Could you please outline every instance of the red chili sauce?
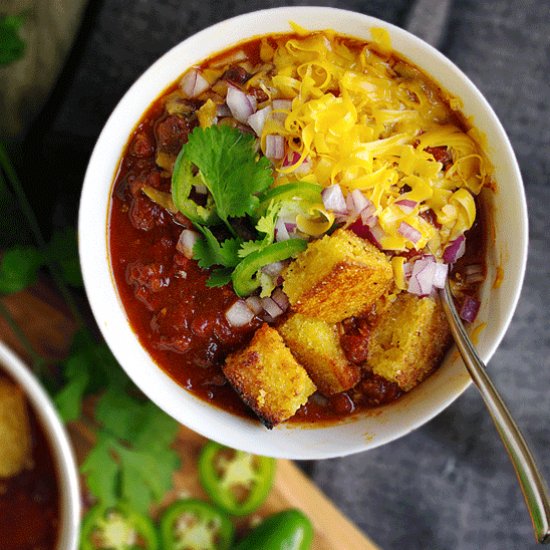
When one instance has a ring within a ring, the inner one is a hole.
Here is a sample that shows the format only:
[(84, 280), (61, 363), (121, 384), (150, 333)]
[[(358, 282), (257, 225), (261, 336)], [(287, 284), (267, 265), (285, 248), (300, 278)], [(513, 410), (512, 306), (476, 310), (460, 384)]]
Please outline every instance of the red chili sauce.
[[(237, 328), (229, 326), (224, 313), (237, 299), (230, 285), (220, 288), (209, 288), (205, 285), (209, 272), (199, 268), (196, 261), (185, 258), (175, 247), (183, 228), (191, 228), (192, 224), (180, 214), (173, 216), (142, 193), (142, 186), (148, 185), (165, 192), (170, 191), (170, 174), (157, 166), (155, 156), (158, 150), (176, 155), (198, 122), (194, 112), (202, 103), (186, 99), (191, 112), (183, 116), (165, 113), (165, 98), (178, 87), (174, 85), (152, 104), (131, 136), (121, 161), (114, 185), (109, 228), (111, 260), (116, 284), (130, 322), (141, 343), (160, 367), (185, 389), (220, 408), (242, 416), (254, 417), (226, 380), (221, 369), (225, 358), (229, 353), (245, 346), (263, 322), (257, 318), (247, 327)], [(364, 372), (362, 380), (352, 390), (326, 398), (316, 393), (290, 420), (296, 422), (325, 422), (345, 418), (352, 413), (392, 402), (403, 394), (397, 385), (369, 372)], [(341, 344), (349, 360), (361, 365), (366, 357), (370, 319), (352, 319), (342, 324)], [(467, 234), (467, 255), (462, 262), (472, 263), (472, 250), (482, 260), (484, 256), (482, 242), (483, 220), (478, 218), (475, 225)], [(259, 61), (260, 40), (253, 40), (237, 48), (244, 51), (253, 64)], [(232, 68), (225, 77), (238, 84), (242, 75), (240, 70)]]
[(8, 479), (0, 479), (0, 549), (5, 550), (54, 550), (57, 546), (60, 518), (60, 507), (59, 492), (56, 468), (49, 443), (42, 427), (33, 410), (29, 406), (28, 411), (32, 437), (32, 467)]

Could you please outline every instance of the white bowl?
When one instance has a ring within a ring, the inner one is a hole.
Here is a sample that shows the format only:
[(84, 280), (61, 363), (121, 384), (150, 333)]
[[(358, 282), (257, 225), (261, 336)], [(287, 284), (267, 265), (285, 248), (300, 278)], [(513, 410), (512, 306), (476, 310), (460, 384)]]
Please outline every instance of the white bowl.
[(81, 505), (80, 486), (77, 465), (67, 433), (49, 397), (31, 371), (10, 349), (0, 342), (0, 372), (5, 371), (23, 390), (47, 437), (57, 470), (57, 477), (60, 499), (60, 525), (57, 550), (78, 550)]
[[(189, 67), (241, 40), (263, 34), (290, 31), (289, 20), (311, 30), (329, 29), (371, 41), (371, 27), (382, 27), (389, 32), (394, 50), (422, 69), (445, 89), (463, 102), (463, 111), (487, 137), (487, 153), (495, 167), (496, 193), (488, 193), (487, 200), (493, 204), (494, 245), (488, 247), (489, 275), (482, 289), (482, 305), (478, 319), (488, 326), (480, 333), (477, 348), (486, 363), (495, 351), (511, 320), (522, 286), (527, 254), (527, 215), (521, 175), (510, 143), (494, 112), (476, 87), (457, 67), (434, 48), (404, 30), (372, 17), (344, 10), (316, 7), (289, 7), (254, 12), (223, 21), (192, 36), (169, 51), (148, 69), (127, 92), (110, 117), (99, 138), (89, 163), (81, 199), (79, 225), (79, 242), (84, 281), (93, 311), (108, 344), (127, 373), (152, 400), (178, 421), (205, 436), (234, 447), (273, 456), (297, 459), (316, 459), (347, 455), (379, 446), (404, 435), (428, 421), (455, 400), (471, 382), (456, 353), (449, 353), (442, 367), (416, 389), (380, 412), (359, 416), (353, 421), (327, 427), (307, 428), (283, 424), (270, 432), (257, 423), (231, 415), (200, 400), (180, 387), (156, 365), (140, 344), (129, 323), (117, 292), (109, 261), (107, 226), (112, 185), (121, 155), (131, 132), (151, 103)], [(504, 277), (499, 288), (492, 288), (497, 266), (503, 270)]]

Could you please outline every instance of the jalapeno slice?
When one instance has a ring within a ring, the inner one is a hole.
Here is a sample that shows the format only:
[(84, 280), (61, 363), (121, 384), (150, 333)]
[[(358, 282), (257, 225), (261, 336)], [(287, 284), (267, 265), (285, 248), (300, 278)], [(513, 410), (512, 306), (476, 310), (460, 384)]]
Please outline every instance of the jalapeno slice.
[(294, 182), (296, 183), (283, 184), (270, 189), (260, 196), (260, 205), (259, 212), (265, 210), (271, 201), (280, 202), (298, 199), (314, 203), (317, 203), (321, 201), (321, 192), (323, 188), (321, 185), (307, 182)]
[(185, 147), (183, 147), (178, 156), (175, 163), (172, 175), (171, 186), (172, 199), (175, 206), (180, 212), (195, 224), (210, 225), (220, 221), (216, 212), (213, 197), (208, 193), (206, 203), (204, 206), (198, 204), (190, 198), (193, 185), (199, 185), (204, 186), (204, 181), (200, 172), (193, 176), (193, 163), (184, 156)]
[(273, 483), (276, 461), (272, 458), (260, 456), (229, 448), (212, 441), (205, 445), (201, 451), (198, 464), (200, 481), (203, 487), (213, 502), (226, 512), (235, 516), (242, 516), (252, 513), (261, 506), (268, 496)]
[(232, 277), (233, 286), (236, 293), (240, 296), (247, 296), (260, 286), (260, 281), (254, 277), (260, 268), (273, 262), (285, 260), (306, 249), (307, 247), (307, 242), (301, 239), (290, 239), (285, 241), (274, 243), (257, 252), (253, 252), (244, 258), (237, 266), (233, 272)]
[(312, 524), (308, 517), (299, 510), (295, 509), (289, 509), (272, 515), (263, 520), (249, 535), (232, 548), (235, 550), (310, 550), (314, 534)]
[(163, 550), (229, 550), (233, 541), (235, 528), (229, 518), (218, 508), (204, 501), (197, 499), (184, 499), (175, 502), (168, 507), (163, 514), (160, 521), (160, 529), (161, 545)]
[(157, 533), (154, 526), (149, 518), (130, 509), (122, 503), (112, 507), (96, 506), (87, 513), (83, 521), (81, 532), (81, 550), (155, 550), (159, 549)]

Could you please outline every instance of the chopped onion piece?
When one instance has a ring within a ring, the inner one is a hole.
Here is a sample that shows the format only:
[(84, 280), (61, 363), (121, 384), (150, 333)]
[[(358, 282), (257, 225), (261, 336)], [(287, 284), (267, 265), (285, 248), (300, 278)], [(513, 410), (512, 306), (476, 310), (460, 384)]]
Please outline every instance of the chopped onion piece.
[(465, 321), (471, 323), (475, 320), (479, 311), (480, 306), (480, 302), (476, 299), (467, 295), (460, 309), (459, 316)]
[(285, 221), (283, 219), (279, 218), (276, 223), (275, 228), (275, 240), (279, 242), (287, 240), (291, 238), (287, 229)]
[(433, 286), (434, 272), (434, 268), (435, 262), (429, 260), (419, 259), (414, 263), (412, 272), (409, 280), (408, 291), (413, 294), (424, 296), (431, 294)]
[(234, 118), (243, 124), (247, 123), (248, 118), (256, 111), (256, 100), (254, 96), (246, 94), (236, 87), (229, 86), (227, 91), (226, 102)]
[(347, 213), (346, 202), (341, 188), (339, 184), (334, 184), (322, 190), (322, 197), (323, 203), (326, 209), (334, 212), (343, 214)]
[(194, 185), (195, 192), (198, 194), (206, 194), (208, 193), (208, 189), (205, 185), (199, 184), (195, 184), (197, 185)]
[(443, 260), (447, 263), (451, 264), (455, 262), (462, 257), (465, 251), (465, 239), (464, 235), (460, 235), (460, 236), (453, 240), (446, 248), (443, 254)]
[(262, 306), (265, 311), (274, 319), (283, 314), (283, 310), (271, 297), (262, 298)]
[(227, 117), (231, 116), (231, 112), (226, 103), (217, 105), (216, 112), (217, 117)]
[(434, 263), (433, 274), (433, 286), (441, 289), (445, 287), (448, 271), (448, 264), (440, 263)]
[(200, 236), (197, 232), (188, 229), (184, 229), (181, 234), (176, 245), (176, 249), (183, 254), (186, 258), (191, 259), (193, 256), (193, 248), (195, 244)]
[(259, 315), (263, 310), (261, 299), (257, 296), (250, 296), (245, 299), (247, 306), (255, 315)]
[(272, 107), (269, 105), (257, 111), (253, 114), (248, 117), (247, 122), (254, 131), (258, 137), (261, 137), (264, 126), (267, 119), (272, 111)]
[(262, 267), (262, 272), (263, 272), (269, 276), (272, 277), (278, 276), (281, 273), (284, 266), (283, 262), (279, 261), (268, 264)]
[(359, 216), (364, 209), (371, 203), (363, 194), (359, 189), (355, 189), (346, 196), (346, 201), (347, 209), (350, 215), (354, 217)]
[(284, 111), (290, 111), (292, 107), (292, 101), (287, 99), (276, 99), (272, 101), (273, 114), (273, 118), (279, 122), (284, 123), (288, 113)]
[(266, 145), (265, 154), (267, 158), (274, 159), (282, 159), (284, 156), (284, 148), (285, 146), (284, 137), (279, 135), (270, 135), (272, 134), (266, 136)]
[(237, 300), (229, 309), (225, 311), (225, 316), (229, 324), (234, 327), (241, 327), (246, 325), (250, 323), (254, 317), (254, 314), (248, 306), (244, 300)]
[(375, 226), (378, 220), (377, 216), (375, 216), (376, 208), (371, 202), (361, 213), (360, 217), (364, 225), (371, 227)]
[(417, 243), (421, 237), (421, 233), (415, 228), (405, 222), (401, 222), (398, 228), (398, 233), (413, 243)]
[(417, 204), (417, 202), (412, 200), (406, 199), (402, 199), (394, 202), (396, 203), (394, 204), (398, 205), (401, 210), (406, 214), (411, 214), (414, 210)]
[(287, 310), (290, 304), (288, 297), (285, 293), (281, 288), (278, 287), (272, 292), (271, 297), (276, 303), (283, 311), (283, 312)]
[(480, 264), (472, 264), (464, 267), (464, 272), (465, 282), (468, 284), (482, 282), (485, 278), (483, 271), (483, 266)]
[(210, 86), (209, 82), (202, 76), (198, 70), (193, 69), (184, 75), (180, 82), (180, 87), (185, 94), (190, 98), (196, 97), (209, 88)]

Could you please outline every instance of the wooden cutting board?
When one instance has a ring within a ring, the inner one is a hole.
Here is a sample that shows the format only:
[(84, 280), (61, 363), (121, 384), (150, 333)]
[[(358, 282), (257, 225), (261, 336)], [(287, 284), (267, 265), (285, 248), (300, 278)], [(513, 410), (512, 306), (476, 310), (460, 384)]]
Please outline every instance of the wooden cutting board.
[[(301, 509), (312, 521), (315, 530), (313, 550), (378, 550), (377, 546), (340, 512), (332, 503), (302, 472), (295, 464), (287, 460), (278, 460), (274, 486), (266, 502), (253, 516), (242, 521), (237, 529), (247, 530), (247, 523), (281, 510), (293, 507)], [(74, 330), (74, 326), (57, 295), (46, 285), (38, 285), (30, 290), (2, 298), (1, 302), (10, 312), (36, 350), (50, 358), (62, 358), (67, 351)], [(208, 499), (198, 480), (197, 460), (201, 447), (206, 441), (203, 437), (181, 426), (175, 445), (183, 464), (174, 477), (173, 489), (165, 498), (165, 504), (182, 495)], [(93, 444), (93, 432), (85, 419), (70, 426), (70, 435), (80, 464)], [(28, 359), (17, 338), (0, 317), (0, 338), (24, 358)]]

